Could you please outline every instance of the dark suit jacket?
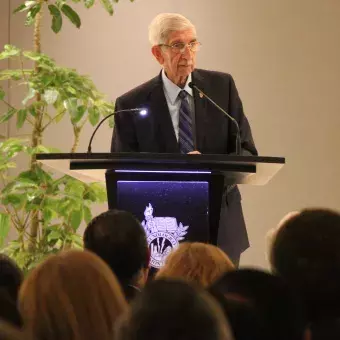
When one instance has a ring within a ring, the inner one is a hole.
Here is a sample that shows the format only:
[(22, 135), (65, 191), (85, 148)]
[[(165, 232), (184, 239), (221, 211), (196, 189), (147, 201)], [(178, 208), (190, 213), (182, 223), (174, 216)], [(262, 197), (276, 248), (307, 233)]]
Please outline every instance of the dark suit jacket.
[[(116, 111), (129, 108), (147, 108), (149, 117), (142, 117), (135, 113), (124, 112), (115, 116), (115, 127), (112, 140), (111, 152), (144, 152), (167, 153), (179, 153), (179, 148), (163, 89), (161, 74), (118, 98), (116, 102)], [(196, 149), (204, 154), (230, 154), (235, 152), (236, 129), (234, 124), (221, 112), (204, 98), (201, 98), (194, 90)], [(192, 81), (204, 92), (236, 119), (240, 127), (242, 152), (256, 155), (257, 151), (255, 147), (248, 121), (244, 114), (242, 104), (232, 76), (225, 73), (196, 69), (192, 74)], [(218, 243), (231, 257), (235, 257), (247, 248), (249, 244), (240, 203), (241, 198), (238, 188), (236, 187), (226, 194), (222, 202), (220, 230)]]

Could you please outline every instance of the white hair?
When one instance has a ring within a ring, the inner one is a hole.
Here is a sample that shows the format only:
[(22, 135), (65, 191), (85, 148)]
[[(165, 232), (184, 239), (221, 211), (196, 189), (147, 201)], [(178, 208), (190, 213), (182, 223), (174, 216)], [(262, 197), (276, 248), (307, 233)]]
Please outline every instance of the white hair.
[(181, 31), (191, 29), (196, 36), (196, 30), (195, 26), (191, 23), (189, 19), (180, 14), (176, 13), (161, 13), (154, 18), (149, 26), (149, 40), (152, 46), (163, 44), (167, 43), (168, 37), (171, 32), (177, 31)]

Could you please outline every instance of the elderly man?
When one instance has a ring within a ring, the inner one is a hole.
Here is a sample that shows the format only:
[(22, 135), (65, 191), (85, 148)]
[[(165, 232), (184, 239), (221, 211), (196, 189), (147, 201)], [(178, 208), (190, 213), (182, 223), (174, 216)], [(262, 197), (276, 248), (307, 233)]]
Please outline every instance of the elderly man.
[[(163, 13), (154, 18), (149, 28), (149, 39), (152, 46), (151, 52), (162, 67), (159, 75), (118, 98), (116, 102), (116, 110), (140, 107), (148, 108), (150, 118), (144, 119), (135, 114), (123, 114), (115, 116), (115, 127), (113, 135), (111, 148), (112, 152), (196, 153), (213, 154), (228, 154), (235, 153), (236, 145), (235, 139), (236, 133), (235, 125), (221, 112), (217, 109), (205, 98), (200, 95), (189, 86), (190, 81), (211, 97), (238, 122), (240, 129), (242, 154), (257, 154), (248, 121), (243, 112), (243, 107), (232, 77), (228, 74), (219, 72), (196, 69), (196, 55), (201, 45), (197, 38), (195, 26), (186, 18), (179, 14), (171, 13)], [(241, 254), (249, 245), (241, 204), (239, 189), (235, 187), (225, 191), (222, 202), (218, 240), (218, 244), (237, 265)]]

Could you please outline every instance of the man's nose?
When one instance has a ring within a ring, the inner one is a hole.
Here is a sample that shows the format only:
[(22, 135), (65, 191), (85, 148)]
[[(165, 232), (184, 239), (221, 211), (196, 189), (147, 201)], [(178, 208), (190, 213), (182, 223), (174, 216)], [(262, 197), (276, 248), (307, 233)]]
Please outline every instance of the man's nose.
[(192, 54), (192, 52), (189, 46), (190, 45), (186, 45), (184, 50), (182, 54), (184, 57), (188, 59), (189, 58), (191, 58)]

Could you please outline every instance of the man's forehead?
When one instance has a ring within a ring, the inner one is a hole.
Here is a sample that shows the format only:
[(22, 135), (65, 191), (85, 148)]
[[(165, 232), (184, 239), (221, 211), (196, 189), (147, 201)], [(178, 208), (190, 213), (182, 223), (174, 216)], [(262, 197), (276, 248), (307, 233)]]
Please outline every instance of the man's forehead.
[(170, 33), (168, 39), (168, 43), (183, 42), (188, 42), (192, 41), (197, 40), (196, 34), (193, 30), (189, 29), (188, 30), (174, 31)]

